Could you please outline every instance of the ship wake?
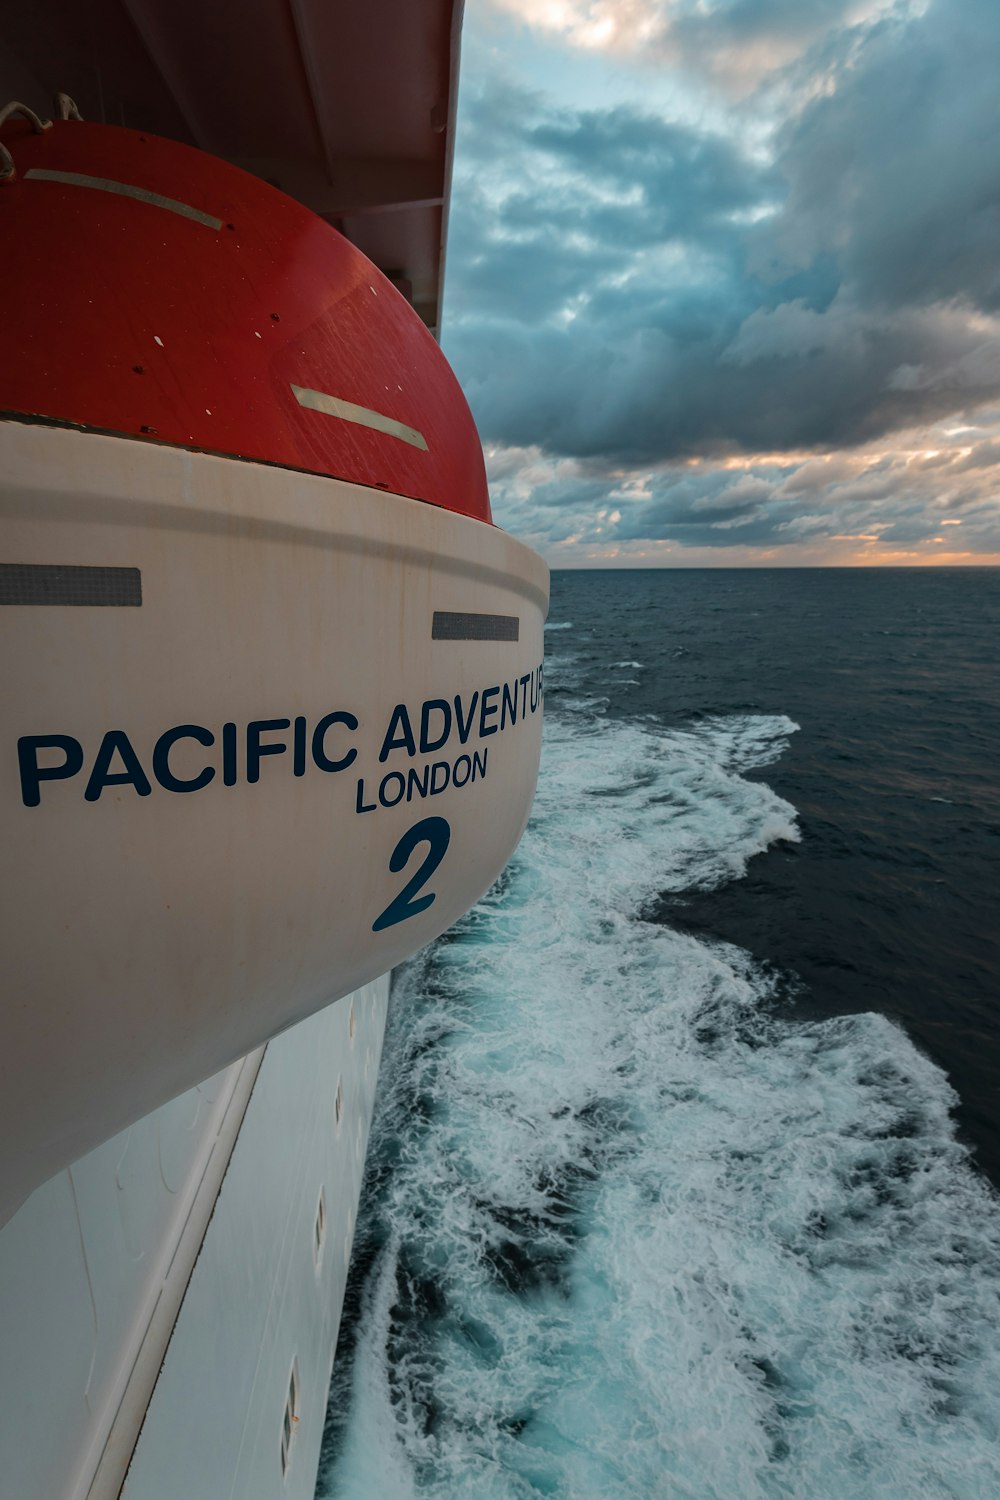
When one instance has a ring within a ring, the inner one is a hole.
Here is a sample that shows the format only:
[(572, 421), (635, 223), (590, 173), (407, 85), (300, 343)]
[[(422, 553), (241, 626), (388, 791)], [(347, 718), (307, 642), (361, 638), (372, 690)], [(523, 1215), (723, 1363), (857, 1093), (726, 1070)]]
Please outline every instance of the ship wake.
[(656, 919), (660, 896), (739, 880), (752, 856), (798, 835), (794, 809), (748, 772), (777, 760), (796, 726), (783, 717), (731, 716), (676, 730), (611, 719), (563, 685), (550, 704), (542, 773), (532, 822), (505, 876), (464, 921), (397, 976), (354, 1271), (318, 1493), (325, 1497), (385, 1496), (647, 1500), (656, 1495), (722, 1500), (835, 1494), (841, 1500), (971, 1499), (1000, 1493), (1000, 1224), (995, 1193), (972, 1171), (949, 1117), (955, 1098), (944, 1076), (887, 1018), (871, 1013), (803, 1023), (782, 995), (782, 981), (737, 948), (675, 931)]

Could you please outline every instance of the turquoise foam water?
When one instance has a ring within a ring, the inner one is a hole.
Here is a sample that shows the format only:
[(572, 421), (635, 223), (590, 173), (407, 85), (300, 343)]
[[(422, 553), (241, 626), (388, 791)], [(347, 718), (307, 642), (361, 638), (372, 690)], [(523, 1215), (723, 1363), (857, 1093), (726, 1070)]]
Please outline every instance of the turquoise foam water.
[(773, 980), (739, 948), (695, 939), (647, 918), (657, 895), (737, 881), (756, 852), (799, 836), (794, 809), (747, 772), (779, 757), (796, 725), (778, 716), (730, 715), (681, 730), (602, 717), (601, 704), (567, 694), (549, 719), (539, 796), (529, 830), (505, 877), (456, 930), (410, 966), (396, 984), (360, 1239), (360, 1313), (333, 1392), (338, 1411), (319, 1493), (329, 1497), (436, 1497), (748, 1500), (836, 1496), (840, 1500), (984, 1499), (1000, 1494), (1000, 1221), (995, 1193), (970, 1168), (949, 1119), (954, 1097), (945, 1078), (885, 1016), (864, 1014), (798, 1024), (774, 1003)]

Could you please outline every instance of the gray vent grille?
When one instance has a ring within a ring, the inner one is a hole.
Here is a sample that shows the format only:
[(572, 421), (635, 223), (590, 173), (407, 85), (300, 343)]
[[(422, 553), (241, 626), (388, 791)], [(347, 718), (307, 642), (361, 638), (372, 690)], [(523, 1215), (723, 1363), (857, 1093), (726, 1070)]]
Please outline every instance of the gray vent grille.
[(435, 611), (433, 617), (432, 640), (472, 640), (519, 641), (519, 618), (502, 615)]
[(48, 605), (137, 607), (142, 605), (141, 574), (139, 568), (125, 567), (15, 564), (0, 564), (0, 605)]

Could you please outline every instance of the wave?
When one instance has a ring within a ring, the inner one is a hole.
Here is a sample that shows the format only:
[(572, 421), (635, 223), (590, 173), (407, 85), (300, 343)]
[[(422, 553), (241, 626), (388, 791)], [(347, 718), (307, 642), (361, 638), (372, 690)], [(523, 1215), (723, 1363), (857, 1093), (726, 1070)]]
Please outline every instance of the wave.
[(955, 1099), (945, 1078), (885, 1016), (862, 1014), (806, 1024), (789, 1019), (771, 977), (738, 948), (685, 935), (647, 918), (658, 895), (738, 880), (755, 854), (799, 835), (793, 807), (745, 772), (774, 763), (797, 726), (784, 717), (745, 715), (713, 719), (681, 731), (604, 718), (594, 703), (564, 695), (549, 720), (537, 804), (523, 842), (500, 882), (460, 925), (397, 976), (358, 1247), (352, 1357), (340, 1357), (320, 1495), (341, 1497), (620, 1500), (681, 1496), (702, 1500), (837, 1496), (839, 1500), (982, 1500), (1000, 1493), (1000, 1230), (993, 1191), (971, 1169), (949, 1118)]

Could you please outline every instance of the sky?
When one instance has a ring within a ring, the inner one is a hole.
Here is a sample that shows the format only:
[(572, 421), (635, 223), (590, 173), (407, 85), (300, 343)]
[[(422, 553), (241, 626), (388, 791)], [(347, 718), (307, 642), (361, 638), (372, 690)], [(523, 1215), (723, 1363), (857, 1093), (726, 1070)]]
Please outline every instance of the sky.
[(446, 270), (442, 344), (464, 387), (484, 442), (495, 520), (542, 552), (552, 566), (739, 566), (1000, 564), (1000, 0), (466, 0), (458, 127)]

